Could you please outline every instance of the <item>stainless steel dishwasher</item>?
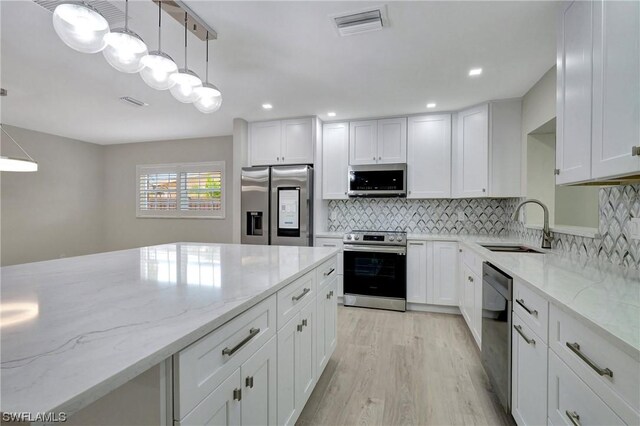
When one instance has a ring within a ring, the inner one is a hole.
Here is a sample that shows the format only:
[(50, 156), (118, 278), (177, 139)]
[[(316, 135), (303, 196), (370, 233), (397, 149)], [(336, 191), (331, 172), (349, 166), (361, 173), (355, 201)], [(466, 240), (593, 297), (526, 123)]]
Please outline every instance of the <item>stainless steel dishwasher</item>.
[(482, 330), (481, 351), (482, 363), (497, 396), (507, 413), (510, 413), (511, 403), (511, 335), (512, 313), (512, 278), (488, 262), (483, 262), (482, 303)]

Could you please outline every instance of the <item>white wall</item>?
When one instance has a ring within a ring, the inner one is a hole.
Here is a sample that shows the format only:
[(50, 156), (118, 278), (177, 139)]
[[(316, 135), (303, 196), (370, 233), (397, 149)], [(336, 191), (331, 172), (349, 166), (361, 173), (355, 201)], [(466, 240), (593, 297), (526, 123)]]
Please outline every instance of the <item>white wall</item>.
[[(555, 211), (555, 177), (554, 173), (555, 165), (555, 134), (533, 134), (528, 136), (527, 151), (527, 160), (528, 164), (527, 171), (527, 198), (534, 198), (543, 201), (549, 209), (550, 220), (550, 225), (554, 225)], [(539, 206), (535, 206), (528, 205), (526, 212), (526, 224), (543, 225), (543, 211)]]
[[(231, 136), (112, 145), (105, 146), (105, 250), (114, 250), (180, 241), (199, 242), (232, 242), (232, 231), (234, 196), (232, 189), (233, 163), (233, 144)], [(225, 161), (224, 188), (226, 192), (226, 219), (182, 218), (136, 218), (136, 164), (157, 164), (187, 162), (204, 162), (207, 161)]]
[[(103, 184), (104, 175), (103, 156), (103, 146), (10, 126), (4, 127), (40, 165), (37, 173), (0, 172), (0, 233), (1, 259), (2, 266), (100, 252), (103, 248), (104, 201)], [(2, 135), (0, 151), (3, 155), (25, 157), (7, 136)]]

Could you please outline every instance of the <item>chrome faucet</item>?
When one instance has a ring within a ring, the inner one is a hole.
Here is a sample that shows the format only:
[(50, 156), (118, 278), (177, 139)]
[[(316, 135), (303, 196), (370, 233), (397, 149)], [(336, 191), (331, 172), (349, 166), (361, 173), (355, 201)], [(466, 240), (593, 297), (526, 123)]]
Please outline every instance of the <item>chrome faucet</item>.
[(550, 249), (553, 238), (550, 231), (549, 226), (549, 212), (547, 206), (539, 200), (535, 199), (528, 199), (521, 202), (516, 208), (512, 217), (513, 221), (518, 220), (518, 214), (520, 210), (525, 204), (532, 203), (540, 205), (542, 207), (544, 214), (543, 235), (541, 248), (546, 249)]

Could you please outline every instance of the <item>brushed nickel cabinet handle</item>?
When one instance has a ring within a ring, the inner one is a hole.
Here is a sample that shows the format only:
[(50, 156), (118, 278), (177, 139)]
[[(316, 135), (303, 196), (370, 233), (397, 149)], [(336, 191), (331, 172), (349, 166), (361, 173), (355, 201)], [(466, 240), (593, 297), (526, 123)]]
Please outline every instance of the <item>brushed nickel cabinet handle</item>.
[(308, 325), (307, 319), (303, 319), (302, 321), (302, 325), (303, 327)]
[(528, 338), (524, 333), (522, 330), (522, 327), (519, 325), (515, 325), (514, 328), (522, 337), (526, 342), (528, 344), (535, 346), (536, 341), (532, 338)]
[(331, 298), (332, 296), (333, 298), (334, 292), (332, 289), (329, 294)]
[(254, 382), (254, 377), (252, 376), (248, 376), (247, 378), (246, 376), (245, 383), (246, 387), (253, 388)]
[(383, 158), (381, 156), (377, 158), (380, 160)]
[(328, 272), (324, 273), (325, 278), (326, 277), (332, 274), (335, 270), (335, 268), (331, 268)]
[(580, 417), (576, 411), (569, 412), (571, 411), (567, 410), (566, 409), (566, 414), (574, 426), (581, 426), (580, 421)]
[(301, 332), (303, 328), (302, 322), (301, 324), (298, 324), (296, 328), (298, 332)]
[(308, 288), (304, 288), (302, 293), (300, 295), (292, 297), (292, 301), (296, 302), (303, 298), (306, 294), (310, 292), (310, 289)]
[(524, 299), (516, 299), (516, 302), (529, 314), (537, 317), (538, 315), (538, 311), (536, 310), (532, 310), (525, 305)]
[(602, 368), (597, 365), (590, 359), (586, 355), (582, 353), (580, 349), (580, 345), (576, 342), (572, 343), (566, 342), (566, 346), (573, 352), (589, 366), (601, 376), (605, 376), (613, 377), (613, 372), (608, 368)]
[(248, 336), (235, 346), (234, 347), (230, 349), (226, 346), (222, 351), (222, 356), (226, 355), (231, 356), (245, 345), (252, 339), (257, 335), (259, 334), (260, 330), (260, 328), (251, 328)]
[(633, 147), (632, 148), (632, 156), (640, 156), (640, 146), (635, 146)]
[(277, 161), (280, 161), (280, 157), (277, 157)]
[(233, 399), (237, 401), (241, 401), (242, 397), (242, 394), (241, 389), (237, 388), (233, 390)]

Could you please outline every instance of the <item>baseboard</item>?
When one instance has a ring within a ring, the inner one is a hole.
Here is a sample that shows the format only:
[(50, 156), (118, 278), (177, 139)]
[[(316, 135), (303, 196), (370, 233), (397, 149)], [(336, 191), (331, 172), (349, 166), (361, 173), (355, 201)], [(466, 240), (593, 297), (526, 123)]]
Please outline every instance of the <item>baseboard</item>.
[[(425, 304), (413, 303), (407, 303), (407, 310), (410, 311), (428, 312), (461, 315), (460, 309), (456, 306), (446, 306)], [(343, 296), (338, 296), (337, 301), (339, 305), (344, 305), (344, 300)]]

